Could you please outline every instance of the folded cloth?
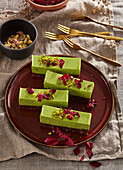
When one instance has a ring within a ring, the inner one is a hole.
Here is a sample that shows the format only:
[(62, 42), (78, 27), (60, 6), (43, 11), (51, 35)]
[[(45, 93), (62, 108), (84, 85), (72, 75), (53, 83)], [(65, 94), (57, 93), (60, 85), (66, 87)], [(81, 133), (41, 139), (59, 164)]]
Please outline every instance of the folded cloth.
[[(70, 21), (70, 14), (76, 10), (81, 10), (83, 13), (101, 21), (105, 17), (99, 14), (99, 10), (97, 10), (95, 16), (93, 13), (93, 9), (97, 8), (97, 2), (88, 0), (70, 0), (68, 4), (65, 8), (58, 11), (50, 12), (45, 12), (34, 19), (32, 21), (38, 29), (38, 38), (36, 44), (35, 49), (33, 54), (62, 54), (66, 54), (80, 57), (86, 60), (94, 65), (100, 69), (105, 75), (108, 79), (111, 85), (113, 91), (115, 102), (113, 112), (109, 122), (101, 132), (95, 137), (91, 141), (93, 144), (93, 154), (92, 160), (113, 159), (119, 158), (123, 158), (123, 153), (122, 149), (123, 145), (123, 120), (115, 86), (114, 83), (117, 78), (117, 68), (113, 66), (108, 64), (100, 59), (95, 57), (90, 54), (83, 51), (77, 51), (73, 50), (69, 47), (61, 40), (57, 41), (53, 41), (45, 38), (45, 31), (48, 31), (58, 33), (57, 26), (59, 23), (70, 27), (84, 31), (93, 32), (105, 31), (109, 31), (113, 34), (112, 28), (105, 27), (96, 23), (79, 21)], [(6, 86), (9, 80), (15, 71), (28, 61), (31, 61), (31, 56), (25, 59), (21, 60), (12, 60), (6, 57), (0, 52), (0, 114), (0, 145), (1, 143), (0, 152), (0, 161), (11, 159), (16, 159), (35, 152), (35, 153), (42, 154), (46, 156), (54, 159), (65, 160), (74, 160), (79, 161), (82, 155), (76, 156), (73, 153), (73, 149), (76, 147), (60, 148), (55, 148), (43, 146), (32, 142), (24, 138), (11, 124), (6, 114), (4, 103), (4, 97)], [(93, 37), (73, 37), (71, 39), (85, 47), (96, 52), (100, 54), (111, 58), (116, 60), (116, 47), (110, 48), (110, 41), (106, 41), (105, 46), (103, 44), (104, 39)], [(110, 4), (104, 7), (112, 12)], [(111, 14), (110, 18), (113, 25), (113, 17)], [(80, 148), (82, 149), (81, 153), (84, 154), (84, 149)], [(89, 158), (85, 156), (85, 162)], [(109, 12), (106, 16), (109, 17)]]

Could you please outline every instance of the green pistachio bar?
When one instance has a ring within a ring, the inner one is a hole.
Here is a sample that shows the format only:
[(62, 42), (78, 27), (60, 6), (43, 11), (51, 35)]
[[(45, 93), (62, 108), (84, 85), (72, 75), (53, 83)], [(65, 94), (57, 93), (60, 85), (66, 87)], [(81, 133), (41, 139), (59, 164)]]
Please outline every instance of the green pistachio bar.
[(67, 90), (57, 90), (55, 91), (57, 92), (53, 93), (53, 97), (48, 100), (44, 98), (39, 101), (38, 98), (37, 94), (40, 93), (44, 94), (45, 93), (51, 89), (34, 89), (34, 93), (33, 94), (29, 94), (26, 88), (20, 88), (19, 95), (19, 105), (28, 106), (42, 106), (44, 104), (53, 106), (62, 107), (68, 107), (68, 103), (69, 91)]
[[(61, 74), (52, 72), (48, 70), (46, 73), (44, 81), (44, 88), (62, 89), (66, 89), (69, 90), (71, 96), (72, 95), (77, 96), (89, 99), (91, 98), (94, 87), (94, 82), (83, 80), (81, 83), (81, 88), (78, 88), (75, 84), (75, 86), (64, 85), (62, 81), (60, 80), (59, 79), (60, 76), (64, 76)], [(76, 78), (73, 78), (73, 82), (75, 79)]]
[(52, 125), (65, 127), (70, 128), (78, 129), (89, 130), (90, 127), (92, 114), (91, 113), (83, 112), (73, 110), (71, 111), (78, 112), (80, 116), (81, 117), (76, 117), (72, 119), (71, 120), (66, 117), (67, 118), (60, 119), (59, 117), (55, 116), (54, 115), (54, 111), (56, 111), (56, 112), (60, 110), (60, 108), (44, 105), (43, 104), (42, 109), (40, 116), (40, 122), (45, 124), (49, 124)]
[[(67, 73), (73, 75), (78, 75), (80, 74), (81, 66), (81, 58), (64, 57), (60, 57), (54, 56), (55, 57), (49, 56), (47, 56), (43, 55), (41, 56), (36, 55), (32, 55), (32, 73), (39, 74), (45, 74), (47, 70), (50, 70), (54, 72), (65, 73)], [(59, 67), (59, 63), (58, 60), (64, 60), (64, 63), (62, 68)], [(51, 63), (47, 66), (48, 59)], [(44, 56), (43, 57), (43, 61), (42, 62), (42, 56)], [(54, 65), (52, 65), (52, 61), (53, 62)], [(54, 64), (55, 63), (57, 63), (57, 65)]]

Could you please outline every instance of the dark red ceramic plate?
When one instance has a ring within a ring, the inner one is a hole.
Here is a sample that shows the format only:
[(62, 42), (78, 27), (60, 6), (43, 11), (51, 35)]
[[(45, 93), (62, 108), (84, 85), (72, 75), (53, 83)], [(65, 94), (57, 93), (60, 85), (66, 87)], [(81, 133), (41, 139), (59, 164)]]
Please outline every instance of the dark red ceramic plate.
[[(21, 108), (19, 105), (18, 101), (19, 89), (20, 87), (24, 87), (43, 88), (43, 86), (44, 74), (39, 77), (34, 77), (32, 76), (31, 67), (31, 60), (30, 62), (26, 64), (22, 67), (14, 74), (9, 83), (6, 90), (5, 97), (5, 105), (8, 117), (16, 129), (24, 136), (34, 142), (44, 145), (49, 146), (44, 142), (48, 135), (48, 132), (52, 130), (51, 129), (47, 127), (48, 128), (42, 127), (42, 126), (39, 121), (39, 117), (41, 110), (41, 108)], [(71, 134), (71, 137), (76, 145), (83, 143), (97, 135), (104, 127), (108, 121), (111, 115), (113, 107), (113, 97), (111, 89), (109, 84), (106, 78), (105, 77), (98, 69), (87, 62), (83, 60), (82, 61), (82, 67), (81, 71), (80, 78), (85, 80), (94, 81), (95, 85), (95, 88), (91, 99), (95, 99), (98, 103), (96, 107), (89, 109), (86, 107), (84, 107), (88, 104), (88, 100), (83, 98), (72, 96), (69, 97), (69, 108), (72, 109), (83, 111), (91, 112), (92, 114), (92, 120), (90, 129), (88, 133), (88, 135), (83, 135), (78, 132), (73, 132), (69, 131), (67, 132)], [(67, 147), (62, 145), (63, 146), (54, 146), (57, 147)], [(59, 55), (57, 56), (61, 56), (63, 55)]]

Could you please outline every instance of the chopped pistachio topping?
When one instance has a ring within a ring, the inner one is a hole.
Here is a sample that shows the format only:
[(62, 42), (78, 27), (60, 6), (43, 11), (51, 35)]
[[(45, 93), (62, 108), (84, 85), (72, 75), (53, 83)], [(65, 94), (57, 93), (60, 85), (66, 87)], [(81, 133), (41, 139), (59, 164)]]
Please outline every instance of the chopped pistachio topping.
[(44, 64), (43, 63), (47, 65), (48, 68), (50, 65), (54, 66), (59, 65), (60, 69), (61, 67), (61, 70), (64, 64), (64, 60), (62, 59), (59, 60), (58, 57), (59, 56), (53, 57), (44, 56), (46, 55), (44, 53), (42, 56), (38, 58), (38, 59), (40, 63), (40, 64)]
[(72, 111), (68, 109), (62, 108), (58, 109), (60, 110), (54, 110), (52, 113), (53, 116), (55, 116), (55, 118), (58, 118), (62, 120), (65, 118), (69, 119), (70, 120), (74, 119), (75, 118), (79, 118), (80, 116), (81, 115), (77, 112)]

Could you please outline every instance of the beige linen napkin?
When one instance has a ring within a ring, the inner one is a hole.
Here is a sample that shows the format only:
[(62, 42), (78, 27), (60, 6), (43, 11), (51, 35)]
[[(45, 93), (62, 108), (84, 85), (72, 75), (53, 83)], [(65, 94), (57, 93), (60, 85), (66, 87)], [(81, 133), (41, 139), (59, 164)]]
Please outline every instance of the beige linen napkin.
[[(83, 10), (84, 14), (89, 15), (97, 19), (102, 20), (103, 16), (97, 14), (93, 15), (92, 11), (97, 5), (97, 1), (85, 0), (70, 0), (66, 8), (62, 9), (58, 11), (50, 12), (46, 12), (40, 15), (34, 19), (32, 21), (38, 29), (38, 34), (39, 34), (35, 49), (33, 54), (65, 54), (77, 56), (83, 58), (97, 67), (102, 71), (109, 80), (113, 90), (115, 101), (113, 112), (109, 122), (106, 126), (96, 137), (91, 140), (93, 144), (93, 151), (94, 155), (91, 160), (112, 159), (119, 158), (123, 157), (122, 147), (123, 145), (122, 141), (123, 139), (123, 121), (119, 103), (114, 82), (117, 77), (117, 68), (102, 61), (94, 56), (82, 51), (77, 51), (73, 50), (66, 45), (62, 40), (58, 41), (53, 41), (45, 38), (45, 31), (47, 31), (59, 33), (57, 26), (59, 23), (64, 25), (84, 31), (92, 32), (105, 31), (109, 31), (113, 33), (111, 29), (95, 23), (89, 22), (76, 21), (72, 22), (69, 18), (70, 14), (76, 10)], [(36, 153), (42, 154), (48, 157), (61, 160), (80, 160), (81, 155), (77, 156), (73, 155), (73, 149), (76, 147), (60, 148), (54, 148), (42, 146), (32, 142), (24, 138), (11, 124), (6, 114), (4, 104), (4, 97), (6, 86), (9, 80), (15, 71), (21, 66), (30, 60), (31, 60), (31, 56), (23, 60), (16, 61), (10, 59), (6, 57), (1, 53), (0, 54), (0, 116), (0, 161), (7, 160), (12, 158), (16, 159), (35, 152)], [(99, 38), (93, 37), (74, 37), (71, 39), (78, 43), (87, 48), (107, 57), (115, 59), (116, 57), (116, 48), (109, 48), (110, 41), (106, 41), (107, 46), (103, 46), (103, 40)], [(85, 151), (81, 148), (83, 155)], [(89, 160), (86, 156), (84, 160)], [(111, 5), (107, 7), (111, 9)], [(113, 20), (113, 17), (110, 18)]]

